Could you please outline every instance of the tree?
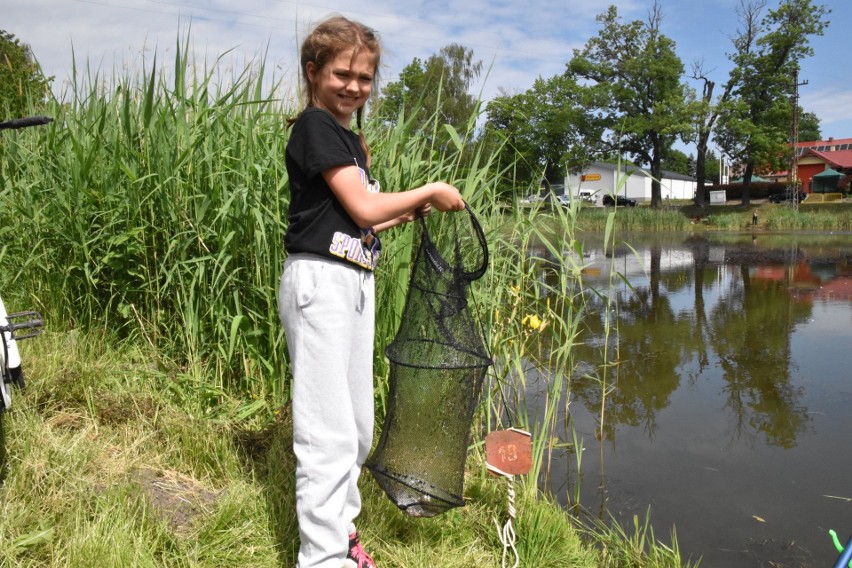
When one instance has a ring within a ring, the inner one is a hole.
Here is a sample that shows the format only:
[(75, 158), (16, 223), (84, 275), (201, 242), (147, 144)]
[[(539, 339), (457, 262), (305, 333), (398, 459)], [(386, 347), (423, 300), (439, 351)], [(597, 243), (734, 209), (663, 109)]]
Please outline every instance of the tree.
[(652, 208), (662, 205), (660, 182), (663, 162), (676, 139), (687, 140), (692, 131), (694, 111), (688, 103), (689, 88), (680, 81), (684, 65), (674, 52), (675, 43), (661, 32), (662, 15), (658, 4), (654, 4), (647, 21), (621, 22), (614, 5), (596, 19), (603, 26), (598, 35), (590, 39), (582, 51), (576, 49), (567, 67), (569, 75), (589, 93), (586, 102), (590, 114), (608, 134), (601, 140), (586, 139), (587, 146), (597, 146), (610, 155), (630, 155), (637, 165), (649, 164), (652, 177)]
[[(695, 204), (702, 208), (710, 202), (706, 188), (706, 159), (709, 141), (713, 126), (718, 117), (718, 111), (715, 111), (712, 105), (715, 83), (705, 75), (701, 63), (696, 63), (693, 68), (693, 78), (703, 81), (703, 87), (700, 107), (698, 107), (696, 135), (697, 135), (696, 146), (697, 154), (694, 165), (695, 171), (695, 176), (697, 180), (695, 198)], [(729, 94), (728, 90), (721, 98), (726, 99)]]
[[(739, 78), (739, 74), (732, 74), (724, 86), (722, 94), (714, 101), (715, 82), (709, 78), (709, 74), (704, 69), (703, 62), (695, 62), (693, 65), (692, 78), (702, 83), (702, 94), (697, 116), (697, 147), (696, 170), (697, 185), (695, 200), (696, 206), (705, 207), (710, 203), (705, 183), (708, 179), (707, 168), (707, 156), (710, 138), (718, 119), (728, 103)], [(765, 0), (742, 0), (737, 11), (741, 27), (732, 41), (735, 49), (735, 53), (751, 52), (758, 35), (760, 13), (765, 6)]]
[(405, 67), (400, 74), (398, 81), (389, 83), (382, 91), (380, 97), (380, 104), (376, 107), (376, 111), (381, 114), (382, 118), (389, 122), (394, 122), (401, 116), (407, 116), (414, 112), (414, 107), (424, 94), (425, 90), (425, 63), (418, 58), (414, 58), (412, 62)]
[(28, 45), (22, 43), (12, 34), (0, 29), (0, 116), (5, 119), (18, 118), (26, 115), (31, 110), (31, 105), (37, 107), (46, 100), (51, 79), (45, 78)]
[(665, 156), (661, 163), (662, 170), (668, 171), (685, 175), (694, 175), (693, 159), (692, 156), (688, 156), (683, 152), (672, 148)]
[(537, 185), (542, 173), (546, 184), (561, 183), (568, 169), (578, 168), (588, 160), (588, 152), (577, 142), (582, 139), (581, 131), (590, 127), (577, 101), (578, 88), (575, 82), (565, 75), (558, 75), (548, 79), (538, 78), (530, 90), (516, 95), (503, 95), (496, 97), (489, 102), (487, 108), (486, 136), (498, 135), (506, 141), (505, 150), (512, 153), (517, 161), (516, 172), (520, 178)]
[(814, 112), (806, 112), (800, 108), (799, 112), (798, 135), (798, 141), (816, 141), (821, 140), (821, 133), (820, 120)]
[[(709, 182), (711, 185), (719, 182), (721, 166), (720, 160), (713, 151), (707, 151), (705, 158), (704, 178), (705, 182)], [(697, 170), (696, 172), (696, 178), (697, 176)]]
[(743, 205), (750, 204), (750, 184), (752, 176), (759, 169), (781, 169), (789, 157), (791, 112), (793, 108), (789, 99), (798, 70), (800, 60), (814, 54), (809, 45), (809, 36), (822, 34), (828, 22), (821, 21), (831, 11), (822, 6), (813, 5), (811, 0), (782, 0), (776, 10), (771, 10), (755, 29), (751, 41), (735, 44), (738, 50), (730, 57), (734, 65), (729, 80), (732, 84), (731, 97), (720, 108), (719, 122), (715, 132), (717, 141), (728, 155), (740, 157), (744, 169)]
[(377, 111), (383, 120), (394, 123), (401, 117), (410, 122), (415, 129), (421, 127), (437, 117), (441, 124), (449, 124), (458, 130), (465, 130), (477, 111), (477, 99), (468, 93), (472, 82), (480, 75), (482, 62), (473, 60), (473, 51), (461, 45), (453, 43), (444, 47), (425, 61), (415, 58), (401, 73), (398, 81), (389, 83), (382, 91)]

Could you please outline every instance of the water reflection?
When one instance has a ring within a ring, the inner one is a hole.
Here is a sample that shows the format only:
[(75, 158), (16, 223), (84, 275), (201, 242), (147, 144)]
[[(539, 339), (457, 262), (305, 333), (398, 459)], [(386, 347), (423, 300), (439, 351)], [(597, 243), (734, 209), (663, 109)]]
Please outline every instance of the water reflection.
[[(846, 447), (852, 430), (848, 409), (852, 407), (849, 379), (852, 358), (852, 235), (763, 236), (720, 235), (713, 237), (630, 238), (630, 246), (605, 255), (597, 242), (584, 242), (587, 281), (601, 290), (613, 269), (624, 275), (630, 284), (617, 284), (608, 293), (617, 297), (618, 363), (610, 371), (617, 386), (604, 398), (598, 380), (580, 375), (572, 382), (571, 420), (591, 455), (600, 455), (600, 460), (584, 460), (580, 479), (582, 502), (587, 508), (605, 510), (629, 522), (629, 515), (642, 514), (649, 504), (660, 536), (675, 524), (683, 551), (704, 558), (704, 566), (830, 565), (836, 555), (825, 535), (828, 528), (850, 531), (850, 500), (830, 499), (826, 495), (852, 497), (848, 481), (852, 456), (831, 448)], [(584, 345), (577, 347), (579, 357), (593, 370), (600, 358), (600, 341), (610, 312), (604, 296), (591, 299)], [(572, 494), (576, 480), (556, 473), (551, 482), (556, 493)], [(554, 472), (570, 470), (568, 463), (554, 465)]]

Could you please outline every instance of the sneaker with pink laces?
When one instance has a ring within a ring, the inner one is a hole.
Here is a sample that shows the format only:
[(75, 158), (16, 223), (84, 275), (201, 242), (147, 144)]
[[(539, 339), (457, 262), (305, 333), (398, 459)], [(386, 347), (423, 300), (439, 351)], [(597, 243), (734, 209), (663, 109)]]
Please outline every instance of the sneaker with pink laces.
[(349, 549), (344, 568), (376, 568), (375, 562), (371, 557), (364, 549), (356, 531), (349, 535)]

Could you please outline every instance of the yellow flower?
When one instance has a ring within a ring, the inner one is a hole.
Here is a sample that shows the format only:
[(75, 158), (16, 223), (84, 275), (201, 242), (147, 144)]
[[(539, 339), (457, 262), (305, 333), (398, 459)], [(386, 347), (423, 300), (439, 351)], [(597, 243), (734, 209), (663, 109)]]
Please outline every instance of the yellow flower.
[(522, 321), (522, 325), (527, 325), (533, 330), (538, 330), (542, 324), (542, 320), (536, 314), (532, 314), (524, 317)]

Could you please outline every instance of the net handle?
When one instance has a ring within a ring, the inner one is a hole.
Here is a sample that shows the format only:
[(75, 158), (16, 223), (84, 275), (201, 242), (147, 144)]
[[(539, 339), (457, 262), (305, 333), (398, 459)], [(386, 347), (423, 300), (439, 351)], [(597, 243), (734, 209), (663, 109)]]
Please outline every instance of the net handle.
[(481, 278), (485, 273), (487, 269), (489, 261), (489, 253), (487, 241), (483, 228), (477, 217), (467, 202), (465, 202), (465, 209), (468, 213), (475, 232), (483, 252), (483, 258), (482, 265), (473, 271), (464, 273), (467, 278), (472, 281)]
[[(464, 209), (467, 212), (477, 240), (482, 250), (482, 265), (471, 271), (463, 271), (456, 272), (469, 281), (478, 280), (483, 276), (488, 268), (488, 242), (485, 237), (485, 231), (470, 206), (465, 200)], [(433, 249), (432, 240), (429, 236), (429, 228), (426, 224), (426, 217), (417, 217), (420, 224), (420, 228), (423, 240), (429, 243)], [(442, 258), (437, 258), (430, 255), (430, 260), (436, 265), (441, 264), (441, 270), (446, 270), (450, 268), (450, 264)], [(460, 266), (456, 266), (452, 269), (457, 270)]]
[(44, 125), (53, 121), (54, 118), (40, 115), (38, 116), (34, 116), (0, 122), (0, 130), (11, 129), (19, 129), (34, 126)]

